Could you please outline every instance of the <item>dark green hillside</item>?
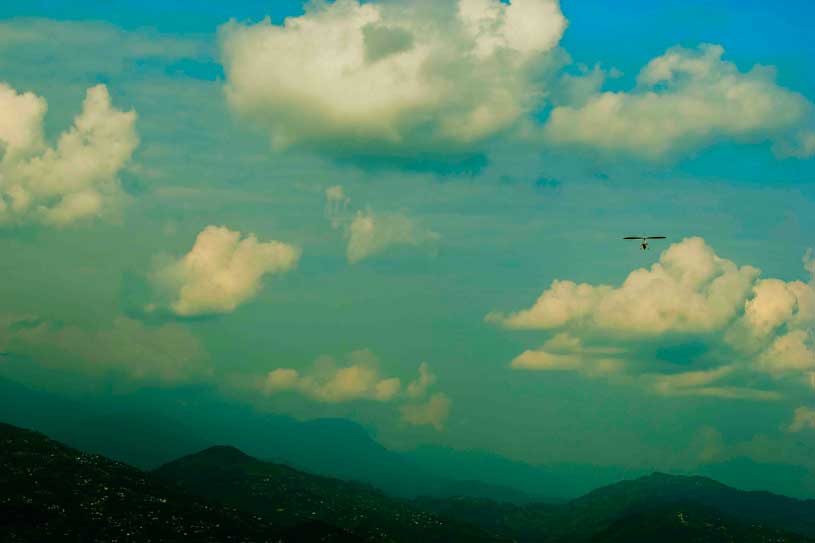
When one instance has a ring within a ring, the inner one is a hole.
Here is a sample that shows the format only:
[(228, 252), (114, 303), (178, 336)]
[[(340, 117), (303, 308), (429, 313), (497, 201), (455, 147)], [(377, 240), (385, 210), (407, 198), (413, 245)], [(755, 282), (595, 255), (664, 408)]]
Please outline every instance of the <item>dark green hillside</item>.
[(735, 489), (704, 477), (688, 477), (654, 474), (649, 476), (604, 487), (563, 505), (535, 504), (522, 506), (468, 498), (446, 499), (421, 498), (414, 501), (417, 505), (431, 511), (477, 525), (484, 529), (510, 537), (520, 542), (568, 543), (593, 542), (650, 543), (654, 541), (667, 542), (794, 542), (813, 541), (813, 523), (815, 519), (815, 501), (799, 500), (764, 492), (748, 492)]
[(18, 542), (73, 541), (78, 542), (125, 541), (263, 542), (302, 541), (301, 532), (307, 530), (311, 541), (348, 541), (346, 534), (334, 528), (323, 526), (296, 527), (285, 531), (258, 517), (184, 494), (127, 465), (66, 447), (34, 432), (0, 423), (0, 542)]
[(601, 528), (612, 520), (633, 512), (646, 511), (652, 508), (675, 504), (691, 504), (717, 511), (745, 524), (780, 529), (815, 537), (815, 500), (799, 500), (766, 492), (744, 491), (730, 487), (705, 477), (687, 477), (655, 473), (649, 476), (630, 481), (625, 481), (598, 489), (569, 503), (565, 524), (577, 530), (589, 527)]
[(153, 473), (161, 479), (179, 484), (186, 491), (245, 510), (254, 512), (281, 525), (296, 525), (313, 519), (344, 528), (370, 541), (438, 542), (455, 541), (494, 541), (501, 540), (459, 521), (450, 521), (388, 496), (369, 486), (308, 474), (280, 464), (264, 462), (251, 457), (232, 447), (218, 446), (177, 460), (159, 468)]
[(537, 503), (521, 505), (481, 498), (420, 498), (410, 502), (390, 497), (369, 486), (306, 473), (281, 464), (262, 462), (230, 446), (217, 446), (169, 463), (150, 474), (122, 463), (67, 447), (36, 433), (0, 423), (0, 542), (87, 541), (346, 543), (359, 541), (386, 542), (651, 543), (814, 543), (815, 501), (794, 499), (765, 492), (744, 492), (703, 477), (686, 477), (657, 474), (600, 488), (566, 504)]
[(717, 511), (693, 505), (677, 505), (657, 508), (644, 512), (633, 513), (617, 520), (608, 527), (596, 534), (590, 539), (591, 543), (652, 543), (656, 541), (663, 543), (802, 543), (813, 541), (804, 536), (769, 528), (755, 526), (739, 522)]
[(492, 533), (501, 534), (514, 540), (524, 542), (543, 541), (553, 530), (553, 519), (561, 510), (561, 506), (543, 503), (521, 506), (509, 503), (499, 503), (489, 499), (470, 498), (462, 496), (457, 498), (435, 498), (425, 497), (417, 498), (414, 502), (417, 506), (447, 517), (474, 524)]

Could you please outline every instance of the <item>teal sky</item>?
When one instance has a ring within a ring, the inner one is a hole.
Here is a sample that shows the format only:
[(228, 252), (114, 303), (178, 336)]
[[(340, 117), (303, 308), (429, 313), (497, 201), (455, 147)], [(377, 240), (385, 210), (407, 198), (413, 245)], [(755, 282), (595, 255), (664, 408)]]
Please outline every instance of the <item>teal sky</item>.
[[(632, 2), (517, 0), (334, 2), (71, 2), (57, 0), (0, 5), (0, 352), (0, 374), (38, 388), (110, 402), (159, 396), (171, 402), (211, 396), (298, 418), (343, 417), (362, 423), (388, 447), (408, 450), (427, 443), (492, 452), (533, 463), (563, 462), (687, 471), (735, 458), (807, 468), (815, 484), (815, 261), (808, 250), (815, 246), (815, 78), (808, 24), (815, 14), (810, 2)], [(619, 238), (634, 234), (667, 235), (647, 252)]]

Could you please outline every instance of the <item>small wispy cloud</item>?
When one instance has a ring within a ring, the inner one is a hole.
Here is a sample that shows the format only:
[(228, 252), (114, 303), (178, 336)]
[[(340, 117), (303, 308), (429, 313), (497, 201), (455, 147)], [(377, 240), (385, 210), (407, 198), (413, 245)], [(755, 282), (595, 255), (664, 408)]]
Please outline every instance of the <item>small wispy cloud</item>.
[(346, 194), (341, 186), (332, 186), (325, 190), (326, 206), (326, 216), (330, 221), (333, 228), (342, 231), (347, 239), (346, 254), (349, 263), (356, 263), (383, 252), (392, 246), (423, 246), (434, 243), (441, 238), (438, 234), (422, 226), (414, 219), (400, 213), (378, 213), (370, 209), (353, 211), (350, 198)]

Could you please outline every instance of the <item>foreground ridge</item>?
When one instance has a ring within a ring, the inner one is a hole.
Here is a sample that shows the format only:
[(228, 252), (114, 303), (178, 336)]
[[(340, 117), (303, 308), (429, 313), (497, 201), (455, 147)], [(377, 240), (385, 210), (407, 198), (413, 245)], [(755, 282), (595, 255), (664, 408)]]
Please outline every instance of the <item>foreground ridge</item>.
[(799, 500), (765, 492), (744, 492), (704, 477), (675, 476), (659, 473), (602, 487), (566, 504), (537, 503), (521, 505), (471, 497), (443, 498), (424, 497), (409, 501), (393, 498), (368, 485), (314, 475), (280, 464), (262, 461), (231, 446), (217, 446), (177, 459), (149, 473), (119, 462), (64, 446), (36, 432), (0, 423), (0, 542), (81, 541), (319, 542), (394, 542), (641, 543), (665, 542), (672, 543), (802, 543), (815, 541), (815, 500)]

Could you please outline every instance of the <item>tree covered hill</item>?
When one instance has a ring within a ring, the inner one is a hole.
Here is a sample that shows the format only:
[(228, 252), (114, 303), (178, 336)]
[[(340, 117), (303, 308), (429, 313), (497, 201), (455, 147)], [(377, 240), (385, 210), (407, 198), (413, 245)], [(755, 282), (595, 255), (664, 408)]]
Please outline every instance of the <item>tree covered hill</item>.
[(217, 446), (179, 459), (157, 469), (154, 473), (160, 479), (178, 484), (180, 488), (200, 496), (261, 515), (277, 524), (291, 526), (310, 520), (317, 520), (346, 529), (366, 541), (434, 542), (463, 541), (477, 542), (502, 540), (466, 523), (447, 519), (418, 508), (406, 501), (390, 497), (368, 485), (313, 475), (279, 464), (261, 461), (245, 454), (233, 447)]
[(217, 446), (177, 459), (149, 473), (102, 456), (72, 449), (35, 432), (0, 423), (0, 542), (82, 541), (229, 542), (391, 542), (648, 543), (658, 540), (667, 543), (815, 543), (815, 502), (763, 492), (745, 492), (704, 477), (675, 476), (658, 473), (600, 488), (570, 502), (519, 504), (469, 497), (445, 498), (422, 497), (412, 501), (391, 497), (368, 485), (310, 474), (282, 464), (260, 461), (231, 446)]
[(815, 540), (815, 501), (794, 499), (766, 492), (751, 492), (735, 489), (708, 478), (679, 476), (655, 473), (649, 476), (602, 487), (566, 504), (542, 504), (518, 505), (464, 497), (456, 499), (422, 498), (416, 500), (417, 506), (497, 532), (521, 542), (561, 543), (588, 542), (610, 542), (643, 543), (656, 541), (697, 542), (701, 543), (736, 542), (797, 543)]
[(0, 542), (74, 541), (79, 542), (111, 541), (276, 542), (315, 542), (338, 543), (365, 541), (502, 541), (460, 521), (448, 521), (364, 485), (307, 474), (282, 465), (261, 462), (231, 447), (214, 447), (171, 463), (152, 474), (122, 463), (67, 447), (39, 433), (0, 423)]

